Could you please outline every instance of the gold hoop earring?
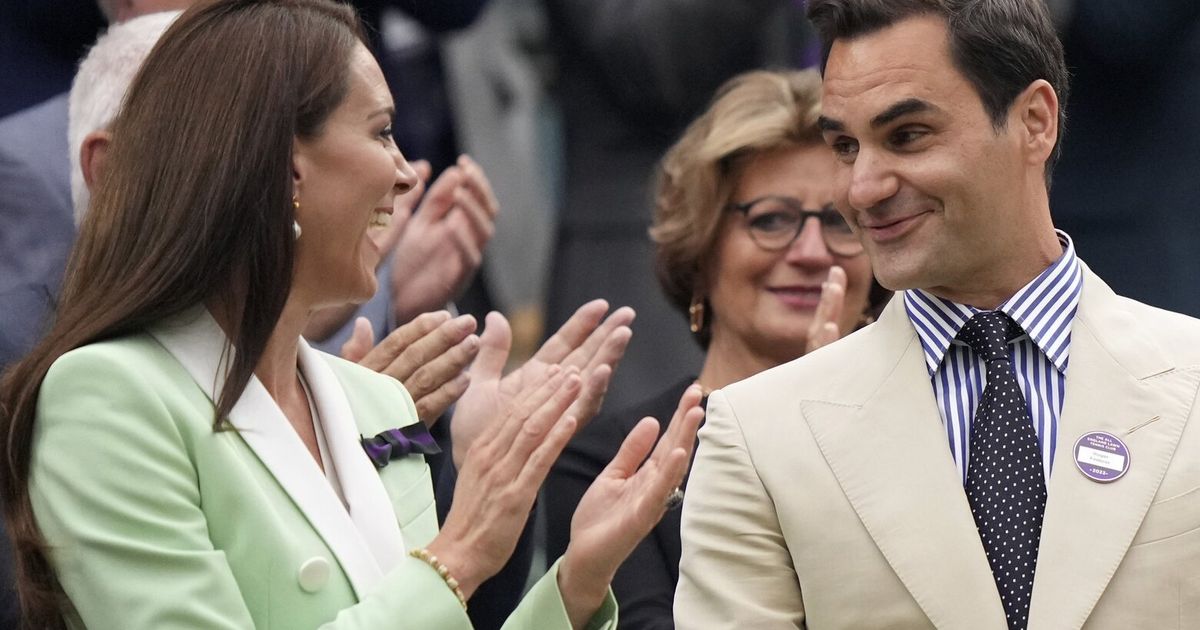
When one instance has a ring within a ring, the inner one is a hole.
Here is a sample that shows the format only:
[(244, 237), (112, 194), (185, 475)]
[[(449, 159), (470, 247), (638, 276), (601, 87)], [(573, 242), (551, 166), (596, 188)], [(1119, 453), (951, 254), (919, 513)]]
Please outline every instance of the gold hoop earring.
[(703, 327), (705, 314), (704, 299), (699, 296), (695, 296), (692, 300), (688, 308), (689, 318), (689, 328), (692, 333), (699, 333)]

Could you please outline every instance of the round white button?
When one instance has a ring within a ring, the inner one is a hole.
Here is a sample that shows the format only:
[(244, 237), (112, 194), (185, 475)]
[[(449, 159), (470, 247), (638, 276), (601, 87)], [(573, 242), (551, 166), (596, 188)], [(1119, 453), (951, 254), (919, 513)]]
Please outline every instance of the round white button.
[(328, 581), (330, 576), (330, 564), (324, 557), (313, 557), (303, 563), (299, 569), (298, 574), (298, 579), (300, 587), (305, 591), (311, 593), (315, 593), (324, 587)]

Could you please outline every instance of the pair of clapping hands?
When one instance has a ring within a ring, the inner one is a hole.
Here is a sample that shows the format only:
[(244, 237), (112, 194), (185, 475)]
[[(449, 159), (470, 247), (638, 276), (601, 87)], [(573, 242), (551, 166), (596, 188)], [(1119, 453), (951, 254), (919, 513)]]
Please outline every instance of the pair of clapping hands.
[[(448, 567), (468, 598), (482, 581), (499, 571), (511, 555), (545, 475), (575, 431), (598, 411), (612, 374), (631, 337), (632, 309), (621, 307), (606, 317), (608, 304), (600, 299), (582, 306), (523, 366), (503, 375), (511, 344), (511, 330), (502, 314), (489, 313), (483, 333), (476, 336), (473, 316), (451, 317), (448, 312), (425, 313), (372, 347), (353, 340), (342, 349), (345, 358), (399, 379), (411, 391), (421, 420), (430, 425), (457, 399), (450, 427), (454, 462), (459, 471), (453, 504), (440, 533), (427, 547)], [(571, 541), (559, 567), (559, 587), (573, 625), (580, 628), (600, 606), (618, 566), (664, 514), (666, 496), (681, 483), (703, 413), (699, 406), (701, 391), (695, 385), (684, 394), (666, 433), (658, 441), (658, 422), (646, 417), (627, 437), (620, 451), (583, 497), (572, 521)]]
[[(513, 337), (507, 321), (498, 313), (489, 314), (479, 336), (473, 316), (452, 317), (447, 311), (422, 313), (375, 345), (368, 322), (359, 320), (342, 356), (400, 380), (412, 395), (421, 421), (431, 425), (457, 400), (450, 426), (454, 465), (459, 469), (453, 504), (440, 533), (427, 547), (448, 567), (468, 598), (483, 581), (500, 570), (511, 556), (545, 475), (576, 430), (598, 413), (611, 376), (631, 337), (632, 309), (621, 307), (606, 317), (608, 303), (598, 299), (582, 306), (526, 364), (504, 376)], [(558, 569), (559, 587), (573, 625), (581, 627), (602, 602), (617, 567), (661, 517), (670, 491), (681, 483), (702, 415), (699, 387), (686, 392), (666, 434), (658, 442), (658, 423), (647, 418), (631, 432), (621, 450), (578, 505), (572, 528), (571, 543)], [(465, 155), (424, 191), (423, 184), (398, 200), (391, 229), (373, 234), (381, 251), (395, 251), (391, 268), (392, 308), (399, 321), (406, 321), (413, 313), (438, 307), (459, 292), (478, 267), (484, 246), (492, 235), (498, 204), (483, 170)], [(422, 183), (430, 176), (427, 162), (414, 164)], [(411, 213), (419, 198), (421, 210)]]

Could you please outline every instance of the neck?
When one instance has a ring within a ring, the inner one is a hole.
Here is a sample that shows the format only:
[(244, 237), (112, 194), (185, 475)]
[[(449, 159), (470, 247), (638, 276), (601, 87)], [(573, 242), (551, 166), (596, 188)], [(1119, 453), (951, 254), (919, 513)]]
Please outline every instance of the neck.
[[(290, 296), (279, 319), (271, 333), (263, 353), (253, 372), (274, 400), (281, 401), (301, 395), (298, 373), (298, 340), (309, 319), (309, 310), (298, 304)], [(214, 299), (207, 305), (210, 312), (227, 335), (233, 328), (229, 304), (223, 299)]]
[(1062, 256), (1063, 250), (1050, 217), (1048, 202), (1043, 185), (1039, 197), (1028, 207), (1037, 209), (1031, 216), (1022, 222), (1022, 229), (1008, 238), (1008, 247), (1000, 249), (992, 259), (974, 268), (971, 273), (960, 275), (962, 287), (928, 287), (927, 291), (944, 299), (986, 310), (994, 310), (1014, 295)]
[(723, 334), (721, 330), (714, 330), (712, 339), (704, 361), (702, 369), (697, 381), (707, 393), (743, 379), (780, 364), (777, 360), (756, 353), (746, 346), (731, 339), (732, 335)]

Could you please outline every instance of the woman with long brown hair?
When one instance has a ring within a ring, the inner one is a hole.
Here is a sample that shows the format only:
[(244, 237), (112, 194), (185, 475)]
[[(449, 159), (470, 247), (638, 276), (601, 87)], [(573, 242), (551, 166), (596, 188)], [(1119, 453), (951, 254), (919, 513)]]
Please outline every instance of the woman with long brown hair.
[[(594, 358), (613, 329), (580, 324), (515, 374), (499, 378), (508, 336), (502, 317), (490, 315), (471, 386), (454, 419), (479, 426), (471, 445), (455, 452), (460, 477), (451, 511), (439, 532), (424, 454), (433, 449), (406, 392), (395, 381), (309, 348), (299, 335), (316, 309), (370, 296), (379, 254), (367, 232), (387, 225), (394, 198), (412, 186), (416, 177), (390, 138), (392, 101), (351, 8), (328, 0), (220, 0), (189, 10), (165, 33), (129, 90), (95, 194), (70, 261), (55, 320), (45, 339), (4, 377), (0, 492), (18, 563), (19, 590), (28, 625), (36, 627), (151, 628), (450, 628), (470, 626), (463, 609), (479, 583), (497, 571), (511, 553), (543, 477), (579, 421), (581, 393), (612, 369)], [(657, 448), (654, 422), (644, 421), (578, 508), (570, 548), (509, 618), (512, 627), (555, 628), (616, 621), (608, 584), (620, 561), (663, 514), (664, 500), (682, 477), (699, 418), (699, 391), (688, 391)]]

